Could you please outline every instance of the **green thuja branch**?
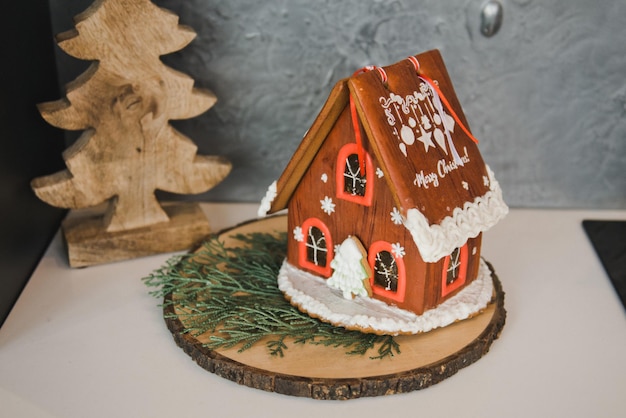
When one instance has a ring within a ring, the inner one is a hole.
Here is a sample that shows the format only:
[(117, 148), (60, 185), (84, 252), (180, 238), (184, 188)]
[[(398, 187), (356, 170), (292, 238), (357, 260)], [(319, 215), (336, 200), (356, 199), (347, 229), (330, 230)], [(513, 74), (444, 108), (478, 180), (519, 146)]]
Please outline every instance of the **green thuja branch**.
[(239, 347), (239, 351), (244, 351), (264, 338), (269, 354), (283, 357), (288, 347), (287, 343), (302, 344), (307, 343), (345, 349), (348, 355), (363, 355), (372, 350), (377, 350), (377, 355), (370, 357), (378, 359), (400, 354), (399, 344), (390, 336), (382, 336), (351, 331), (322, 322), (299, 311), (286, 301), (276, 282), (278, 271), (285, 257), (286, 234), (251, 233), (244, 235), (240, 234), (232, 237), (241, 244), (228, 248), (216, 237), (208, 239), (196, 253), (172, 258), (162, 267), (143, 279), (146, 285), (153, 289), (150, 293), (159, 299), (171, 294), (165, 303), (176, 304), (178, 313), (169, 315), (180, 320), (185, 327), (184, 332), (197, 336), (207, 333), (211, 334), (206, 345), (211, 349)]

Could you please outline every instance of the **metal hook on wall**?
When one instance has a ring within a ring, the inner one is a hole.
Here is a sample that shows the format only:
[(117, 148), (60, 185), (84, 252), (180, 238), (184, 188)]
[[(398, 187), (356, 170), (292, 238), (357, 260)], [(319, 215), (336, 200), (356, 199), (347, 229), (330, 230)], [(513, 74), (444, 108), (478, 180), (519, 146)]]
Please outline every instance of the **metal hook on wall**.
[(481, 21), (480, 32), (486, 37), (492, 37), (498, 32), (502, 24), (503, 18), (503, 6), (498, 0), (490, 0), (483, 5), (481, 11)]

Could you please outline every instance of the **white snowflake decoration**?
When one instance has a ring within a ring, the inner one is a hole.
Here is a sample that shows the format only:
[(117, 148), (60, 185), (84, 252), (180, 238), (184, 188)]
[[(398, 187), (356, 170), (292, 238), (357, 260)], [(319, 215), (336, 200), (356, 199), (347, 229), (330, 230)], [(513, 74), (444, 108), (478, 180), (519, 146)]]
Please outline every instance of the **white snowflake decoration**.
[(377, 177), (380, 178), (384, 177), (384, 174), (381, 168), (379, 167), (377, 167), (376, 172)]
[(483, 176), (483, 182), (485, 187), (489, 186), (489, 178), (487, 176)]
[(302, 242), (304, 239), (303, 231), (301, 227), (300, 226), (296, 226), (293, 231), (293, 235), (295, 240), (298, 242)]
[(401, 214), (399, 210), (395, 207), (394, 207), (392, 211), (393, 212), (390, 212), (391, 217), (391, 221), (396, 225), (400, 225), (403, 224), (403, 219)]
[(466, 181), (462, 181), (461, 183), (463, 188), (466, 190), (469, 190), (469, 185)]
[(399, 258), (403, 258), (405, 254), (405, 250), (404, 247), (402, 247), (400, 243), (395, 243), (391, 245), (392, 249), (392, 253), (397, 257)]
[(331, 215), (335, 210), (335, 205), (330, 197), (326, 196), (323, 200), (320, 200), (322, 210), (329, 215)]
[(325, 173), (324, 172), (321, 176), (321, 180), (323, 183), (327, 183), (328, 179), (328, 175)]

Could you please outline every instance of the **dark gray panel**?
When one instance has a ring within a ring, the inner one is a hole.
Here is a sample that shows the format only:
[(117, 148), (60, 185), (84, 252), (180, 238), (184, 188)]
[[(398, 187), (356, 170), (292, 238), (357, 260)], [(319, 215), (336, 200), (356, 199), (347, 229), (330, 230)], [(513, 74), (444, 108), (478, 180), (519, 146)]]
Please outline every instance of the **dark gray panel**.
[(3, 41), (0, 69), (0, 139), (2, 143), (0, 154), (0, 323), (3, 322), (57, 228), (63, 212), (48, 206), (36, 198), (29, 185), (31, 178), (55, 171), (63, 167), (60, 154), (63, 148), (63, 135), (43, 121), (37, 112), (36, 103), (55, 99), (58, 92), (48, 9), (45, 2), (5, 2), (0, 13), (0, 37)]

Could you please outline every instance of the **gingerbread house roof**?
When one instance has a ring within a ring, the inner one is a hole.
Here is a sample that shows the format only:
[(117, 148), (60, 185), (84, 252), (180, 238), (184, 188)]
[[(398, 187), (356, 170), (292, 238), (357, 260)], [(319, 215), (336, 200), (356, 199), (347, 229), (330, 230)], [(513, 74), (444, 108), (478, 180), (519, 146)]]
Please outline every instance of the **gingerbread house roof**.
[(424, 261), (434, 262), (447, 255), (473, 237), (495, 225), (508, 211), (498, 184), (489, 168), (485, 164), (472, 137), (440, 54), (435, 50), (415, 56), (419, 65), (419, 74), (416, 70), (415, 60), (405, 60), (377, 71), (364, 72), (338, 82), (332, 90), (326, 103), (278, 180), (269, 189), (258, 213), (270, 213), (286, 208), (295, 189), (339, 117), (349, 103), (351, 94), (359, 120), (365, 132), (364, 140), (373, 153), (400, 212), (404, 226), (409, 230)]

